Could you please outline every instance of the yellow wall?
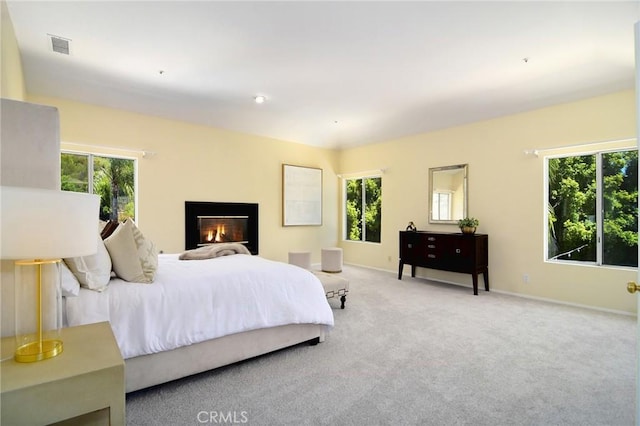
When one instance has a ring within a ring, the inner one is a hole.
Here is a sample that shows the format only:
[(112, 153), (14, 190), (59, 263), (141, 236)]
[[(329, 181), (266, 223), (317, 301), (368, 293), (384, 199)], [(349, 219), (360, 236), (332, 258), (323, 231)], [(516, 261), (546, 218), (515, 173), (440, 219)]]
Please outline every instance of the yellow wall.
[[(287, 262), (288, 251), (312, 250), (312, 262), (320, 262), (320, 247), (337, 245), (337, 232), (338, 186), (335, 171), (337, 152), (294, 143), (281, 141), (101, 107), (66, 100), (28, 95), (30, 102), (56, 106), (60, 115), (62, 149), (83, 149), (68, 143), (80, 143), (98, 146), (89, 150), (95, 153), (116, 153), (100, 146), (143, 149), (155, 152), (150, 158), (140, 158), (138, 162), (138, 226), (166, 253), (184, 251), (184, 201), (248, 202), (259, 203), (259, 251), (262, 256)], [(283, 163), (323, 168), (323, 226), (282, 227), (281, 173)]]
[[(398, 231), (404, 229), (410, 220), (421, 230), (458, 232), (455, 225), (429, 225), (428, 220), (428, 168), (469, 163), (469, 215), (480, 219), (479, 232), (489, 234), (489, 266), (491, 287), (496, 290), (635, 313), (635, 299), (625, 291), (626, 282), (636, 278), (635, 270), (551, 264), (544, 262), (544, 156), (525, 155), (523, 151), (535, 148), (546, 148), (635, 137), (635, 101), (633, 90), (495, 119), (340, 152), (339, 172), (385, 169), (383, 180), (382, 244), (378, 245), (342, 242), (345, 258), (348, 262), (396, 271), (398, 255)], [(418, 269), (422, 276), (470, 285), (471, 277), (463, 275)], [(529, 274), (530, 283), (524, 284), (523, 274)]]
[(19, 50), (12, 23), (10, 19), (5, 1), (0, 0), (0, 16), (1, 20), (0, 25), (0, 42), (1, 46), (0, 67), (1, 78), (0, 95), (1, 97), (19, 100), (25, 100), (25, 87)]

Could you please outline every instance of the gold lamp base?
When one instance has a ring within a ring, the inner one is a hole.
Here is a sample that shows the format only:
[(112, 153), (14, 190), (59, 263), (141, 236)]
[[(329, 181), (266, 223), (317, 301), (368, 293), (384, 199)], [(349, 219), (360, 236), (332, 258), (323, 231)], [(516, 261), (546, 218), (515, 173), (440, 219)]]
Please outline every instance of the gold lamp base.
[(17, 348), (14, 358), (16, 362), (33, 362), (51, 358), (56, 356), (63, 352), (63, 342), (60, 340), (43, 340), (41, 343), (37, 341), (26, 344)]
[[(15, 361), (23, 363), (35, 362), (55, 357), (63, 352), (63, 341), (58, 337), (61, 323), (60, 306), (60, 267), (61, 259), (34, 259), (36, 260), (15, 261), (16, 301), (16, 308), (24, 306), (28, 307), (21, 314), (16, 316), (16, 350), (14, 356)], [(20, 332), (28, 329), (28, 333)]]

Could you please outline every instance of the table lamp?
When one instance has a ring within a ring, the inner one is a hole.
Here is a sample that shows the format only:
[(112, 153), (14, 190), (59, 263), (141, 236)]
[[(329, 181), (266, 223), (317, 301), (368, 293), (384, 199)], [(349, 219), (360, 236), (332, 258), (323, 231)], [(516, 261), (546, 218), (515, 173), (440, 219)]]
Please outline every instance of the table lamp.
[(32, 362), (54, 357), (63, 352), (63, 344), (59, 336), (62, 325), (61, 272), (61, 258), (89, 255), (97, 251), (99, 196), (90, 194), (22, 187), (0, 186), (0, 258), (15, 260), (15, 321), (16, 343), (15, 360), (19, 362)]

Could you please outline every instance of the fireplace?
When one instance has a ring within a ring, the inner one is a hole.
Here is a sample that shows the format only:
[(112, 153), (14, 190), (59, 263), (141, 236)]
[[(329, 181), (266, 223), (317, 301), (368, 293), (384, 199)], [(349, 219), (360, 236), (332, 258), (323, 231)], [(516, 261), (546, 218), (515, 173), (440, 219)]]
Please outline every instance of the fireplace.
[(185, 248), (189, 250), (207, 245), (232, 242), (244, 244), (253, 255), (258, 254), (258, 204), (252, 203), (197, 202), (185, 201)]

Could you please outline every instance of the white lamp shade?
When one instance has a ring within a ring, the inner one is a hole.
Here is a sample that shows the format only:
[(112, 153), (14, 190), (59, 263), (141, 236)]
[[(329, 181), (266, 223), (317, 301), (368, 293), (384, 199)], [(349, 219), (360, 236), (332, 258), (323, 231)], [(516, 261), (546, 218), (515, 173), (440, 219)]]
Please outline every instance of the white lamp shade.
[(34, 188), (2, 186), (0, 190), (1, 209), (0, 214), (0, 259), (45, 259), (73, 257), (94, 254), (97, 250), (99, 199), (97, 195), (64, 191)]

